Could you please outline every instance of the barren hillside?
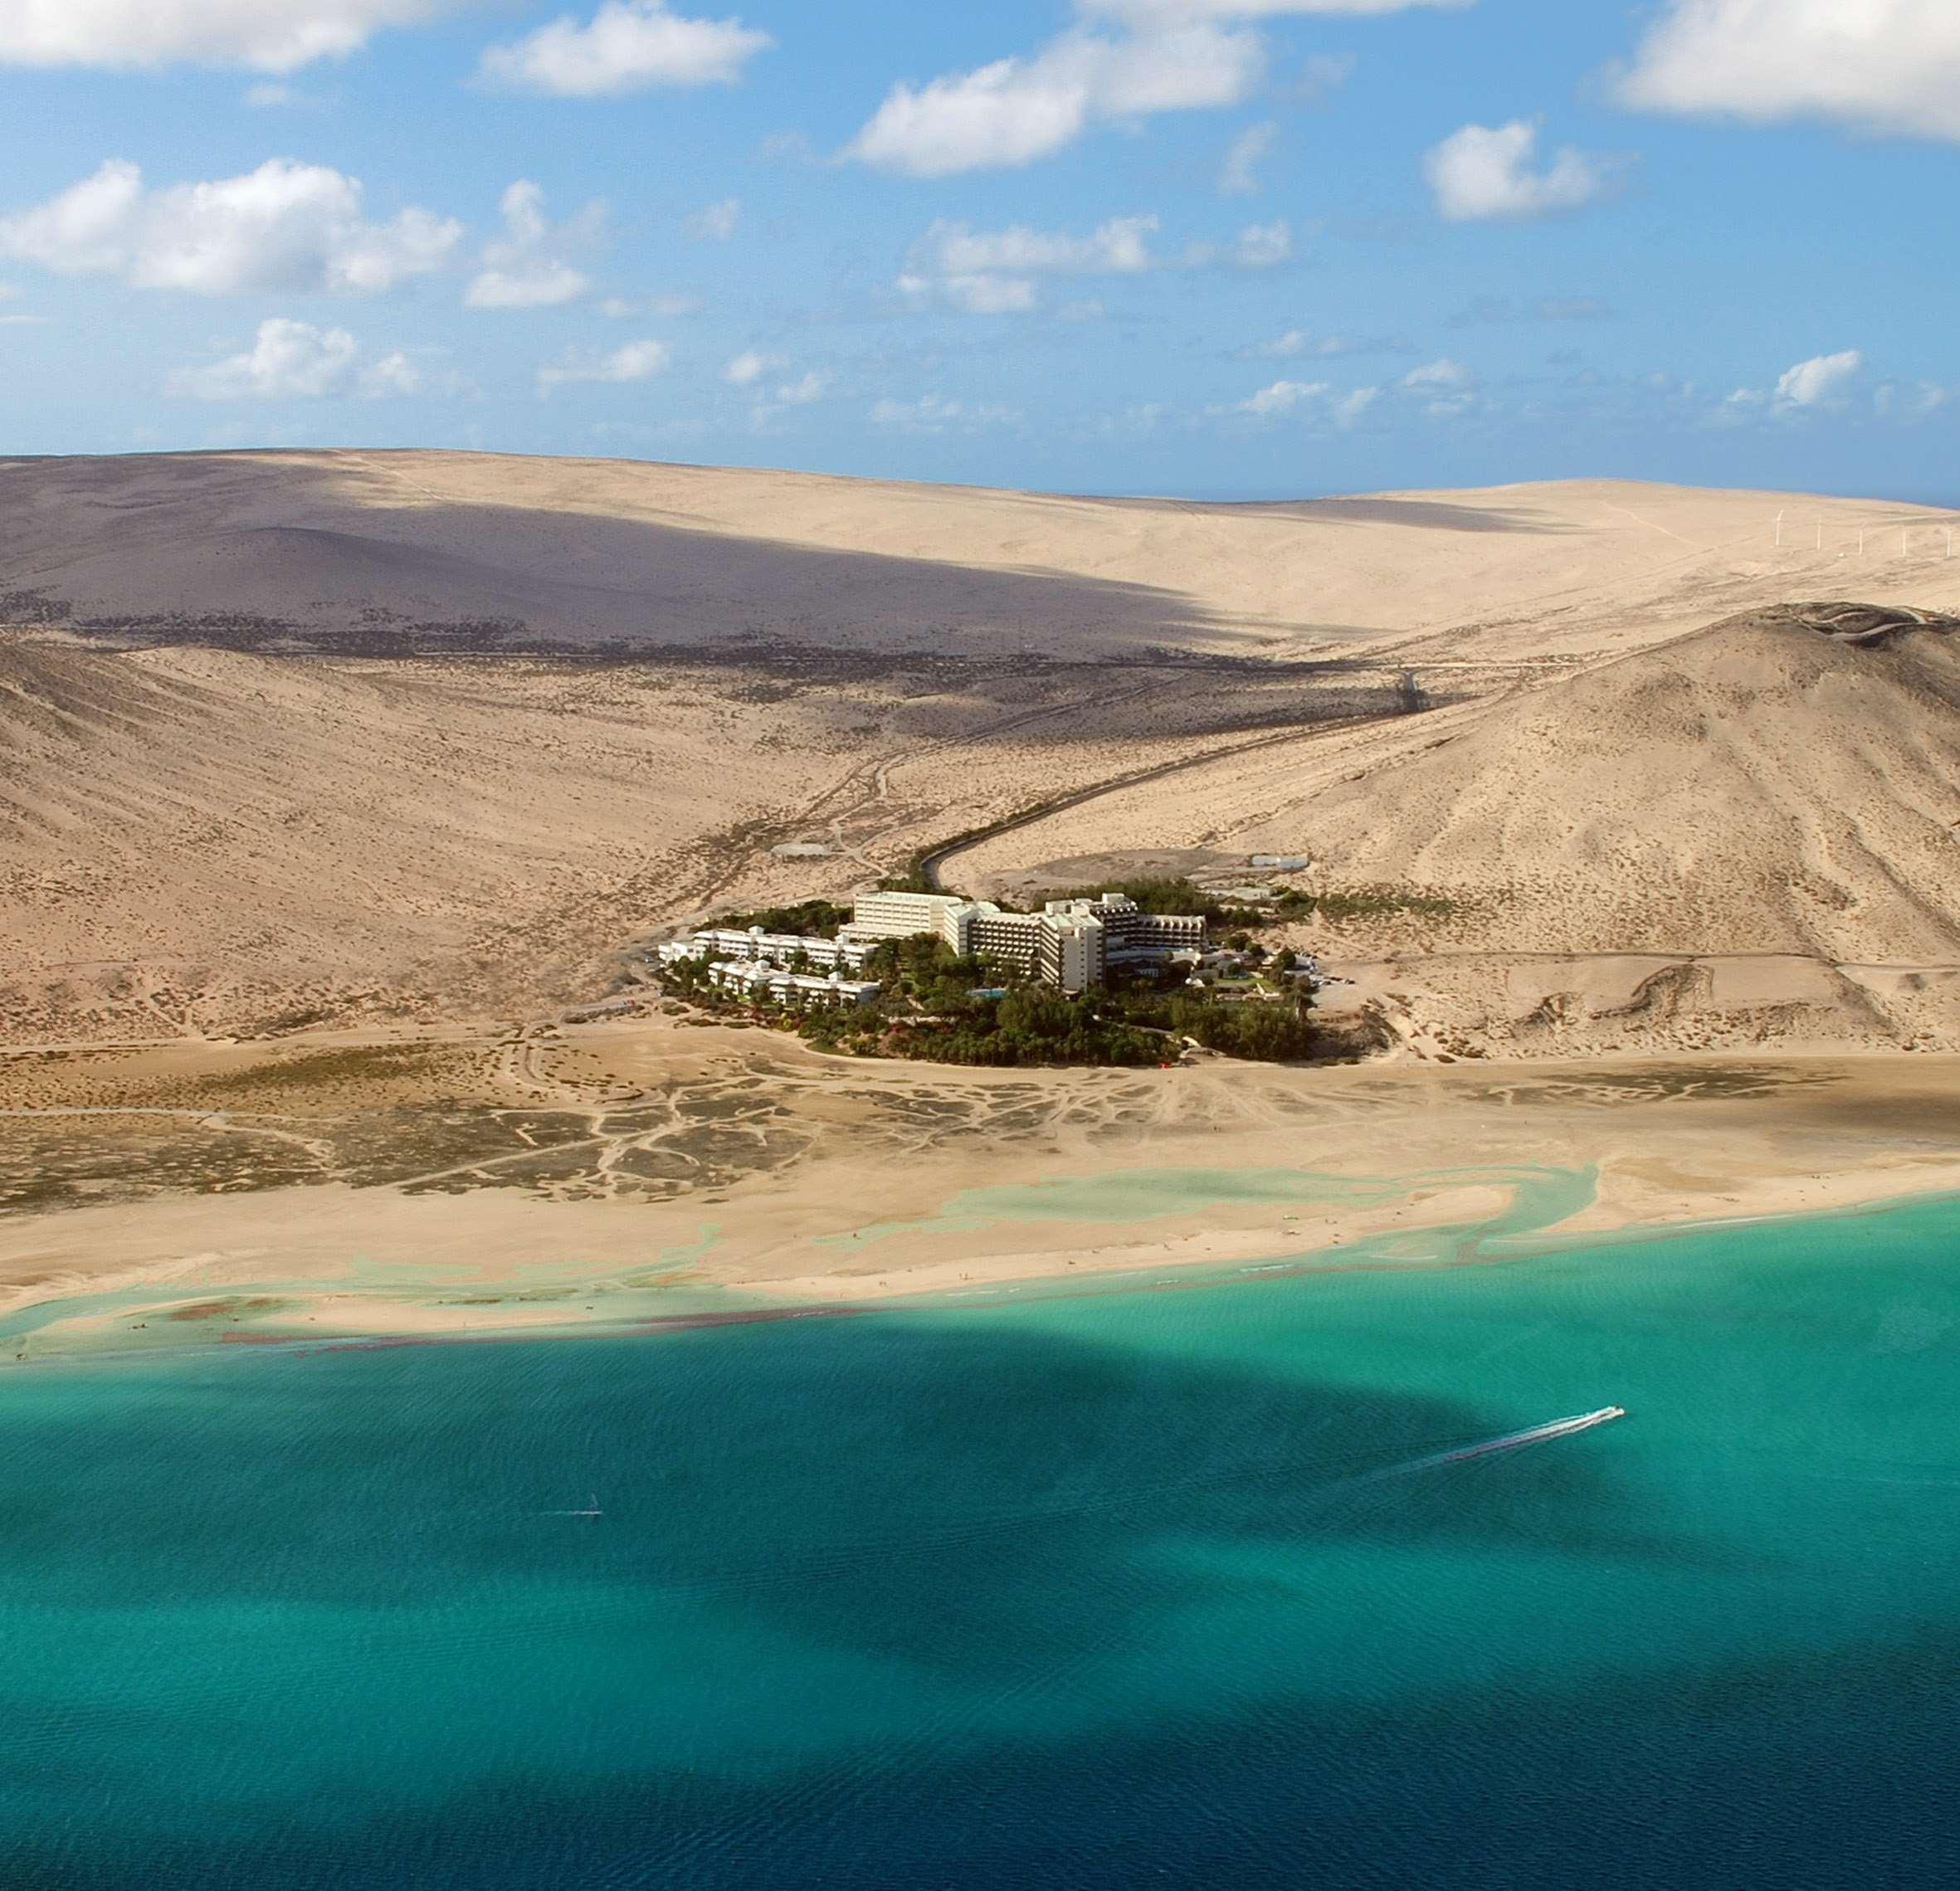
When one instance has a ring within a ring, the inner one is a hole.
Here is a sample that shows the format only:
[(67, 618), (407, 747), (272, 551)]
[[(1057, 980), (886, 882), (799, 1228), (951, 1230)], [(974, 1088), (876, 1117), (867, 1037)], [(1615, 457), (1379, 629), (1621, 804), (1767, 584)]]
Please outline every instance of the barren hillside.
[(1426, 661), (1576, 655), (1644, 642), (1748, 605), (1834, 591), (1850, 564), (1860, 597), (1960, 602), (1941, 516), (1889, 504), (1595, 481), (1246, 506), (1077, 498), (661, 465), (418, 452), (285, 452), (0, 461), (0, 616), (69, 621), (135, 638), (190, 634), (257, 647), (323, 640), (372, 650), (767, 640), (873, 648), (1035, 651), (1057, 657), (1170, 648), (1265, 654), (1406, 644)]
[[(928, 845), (1060, 799), (1072, 805), (961, 857), (962, 885), (1061, 856), (1178, 847), (1311, 854), (1325, 882), (1425, 888), (1449, 904), (1350, 926), (1333, 943), (1377, 954), (1779, 952), (1814, 963), (1944, 966), (1956, 949), (1953, 639), (1930, 626), (1850, 643), (1775, 613), (1783, 600), (1849, 583), (1879, 600), (1960, 601), (1943, 524), (1899, 506), (1599, 483), (1238, 507), (1080, 499), (627, 463), (349, 451), (0, 462), (0, 1027), (7, 1042), (247, 1031), (373, 1016), (518, 1016), (604, 995), (633, 938), (727, 902), (846, 894)], [(1684, 636), (1736, 603), (1756, 614)]]
[[(1596, 1036), (1624, 1043), (1665, 1024), (1690, 1047), (1719, 1013), (1768, 1011), (1831, 1041), (1888, 1035), (1946, 1043), (1960, 1031), (1960, 623), (1937, 614), (1829, 604), (1750, 612), (1641, 652), (1499, 696), (1199, 770), (987, 842), (956, 863), (967, 881), (992, 885), (1090, 848), (1175, 845), (1310, 856), (1307, 887), (1384, 894), (1382, 909), (1304, 928), (1300, 942), (1377, 968), (1373, 987), (1426, 992), (1411, 1009), (1519, 1044), (1521, 1027), (1570, 1012), (1607, 1021)], [(1730, 964), (1717, 985), (1714, 960), (1754, 961), (1748, 977)]]

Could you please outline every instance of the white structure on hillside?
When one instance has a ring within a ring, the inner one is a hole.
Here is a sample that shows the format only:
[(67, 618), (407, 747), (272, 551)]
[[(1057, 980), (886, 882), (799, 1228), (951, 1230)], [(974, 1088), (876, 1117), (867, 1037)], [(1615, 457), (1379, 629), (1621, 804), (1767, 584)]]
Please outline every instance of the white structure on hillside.
[(726, 961), (709, 965), (707, 977), (723, 991), (743, 996), (800, 1005), (826, 1004), (839, 1007), (868, 1003), (878, 996), (881, 987), (875, 982), (851, 981), (836, 971), (826, 976), (794, 972), (763, 963)]
[(875, 948), (870, 943), (854, 939), (768, 933), (758, 927), (747, 929), (709, 928), (661, 944), (657, 954), (663, 965), (689, 958), (719, 958), (746, 962), (770, 963), (787, 968), (800, 962), (815, 969), (861, 971)]
[(858, 941), (893, 939), (931, 935), (940, 937), (960, 956), (967, 956), (971, 948), (969, 925), (975, 903), (955, 896), (896, 892), (879, 892), (861, 896), (855, 904), (852, 919), (841, 935)]
[(1201, 916), (1147, 914), (1126, 896), (1105, 893), (1093, 899), (1050, 902), (1040, 914), (1008, 913), (992, 902), (964, 900), (949, 895), (880, 893), (860, 899), (840, 939), (857, 941), (936, 936), (959, 955), (996, 958), (1066, 992), (1080, 992), (1104, 982), (1110, 965), (1160, 959), (1182, 951), (1202, 952), (1206, 943), (1206, 922)]

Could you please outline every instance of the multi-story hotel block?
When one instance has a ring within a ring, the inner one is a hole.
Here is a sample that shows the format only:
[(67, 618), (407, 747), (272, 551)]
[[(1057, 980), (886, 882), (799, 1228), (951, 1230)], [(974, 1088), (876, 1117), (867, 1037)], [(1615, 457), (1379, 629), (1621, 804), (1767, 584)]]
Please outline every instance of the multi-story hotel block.
[(965, 900), (946, 895), (881, 893), (861, 899), (841, 938), (856, 941), (936, 935), (959, 955), (996, 958), (1066, 992), (1080, 992), (1103, 983), (1110, 965), (1159, 959), (1181, 951), (1203, 952), (1207, 928), (1202, 916), (1146, 914), (1126, 896), (1106, 893), (1091, 899), (1050, 902), (1041, 914), (1007, 913), (992, 902)]
[(861, 1002), (879, 990), (875, 984), (852, 984), (843, 974), (861, 972), (881, 943), (895, 939), (934, 936), (960, 956), (997, 959), (1065, 992), (1079, 992), (1104, 983), (1110, 967), (1204, 952), (1207, 932), (1203, 917), (1147, 914), (1125, 896), (1107, 893), (1093, 899), (1051, 902), (1038, 914), (1007, 912), (995, 904), (948, 895), (880, 892), (863, 896), (836, 939), (729, 928), (709, 929), (661, 944), (657, 953), (662, 964), (701, 958), (717, 960), (709, 974), (722, 988), (809, 1001)]

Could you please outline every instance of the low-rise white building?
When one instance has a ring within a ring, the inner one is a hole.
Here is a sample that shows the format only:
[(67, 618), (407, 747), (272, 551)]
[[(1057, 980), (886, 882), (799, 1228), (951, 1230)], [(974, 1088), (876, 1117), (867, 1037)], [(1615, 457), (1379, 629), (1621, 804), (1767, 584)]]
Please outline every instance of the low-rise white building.
[(876, 998), (881, 988), (877, 982), (849, 980), (836, 971), (826, 976), (795, 972), (758, 962), (732, 961), (714, 963), (709, 967), (708, 978), (725, 992), (750, 997), (802, 1005), (826, 1004), (839, 1007), (867, 1003)]
[(758, 927), (747, 929), (708, 928), (662, 944), (657, 951), (661, 963), (671, 964), (683, 959), (719, 957), (744, 962), (772, 963), (787, 968), (799, 959), (816, 969), (861, 971), (875, 948), (871, 943), (851, 938), (766, 933)]

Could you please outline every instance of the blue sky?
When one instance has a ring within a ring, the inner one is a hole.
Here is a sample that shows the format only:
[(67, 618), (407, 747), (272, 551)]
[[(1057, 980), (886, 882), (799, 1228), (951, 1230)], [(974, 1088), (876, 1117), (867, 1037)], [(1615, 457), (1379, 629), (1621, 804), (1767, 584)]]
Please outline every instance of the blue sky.
[(1951, 197), (1960, 138), (1960, 6), (1917, 0), (1002, 0), (954, 9), (894, 0), (574, 0), (571, 9), (515, 0), (6, 0), (0, 21), (0, 451), (42, 454), (245, 445), (415, 445), (682, 460), (1081, 490), (1258, 496), (1602, 475), (1960, 500)]

